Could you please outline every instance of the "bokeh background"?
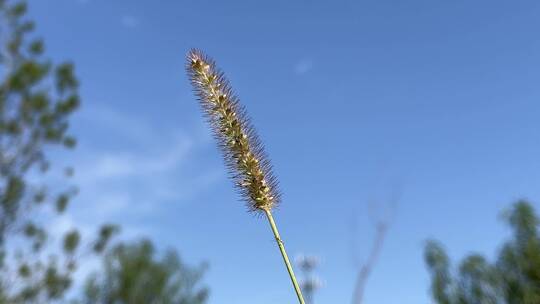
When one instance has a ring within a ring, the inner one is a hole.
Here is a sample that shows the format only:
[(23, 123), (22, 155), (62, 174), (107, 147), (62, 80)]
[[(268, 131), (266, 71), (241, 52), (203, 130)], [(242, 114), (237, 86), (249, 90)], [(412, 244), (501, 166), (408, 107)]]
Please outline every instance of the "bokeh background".
[[(202, 115), (185, 72), (185, 54), (192, 48), (199, 48), (214, 58), (225, 72), (257, 128), (279, 178), (283, 201), (275, 216), (290, 255), (313, 254), (320, 260), (315, 271), (321, 283), (314, 296), (314, 303), (350, 303), (360, 265), (368, 261), (381, 220), (388, 224), (385, 239), (365, 287), (364, 303), (432, 303), (429, 274), (423, 256), (427, 239), (440, 239), (452, 261), (476, 251), (493, 260), (502, 242), (512, 236), (500, 213), (521, 197), (537, 208), (540, 201), (540, 86), (540, 3), (536, 1), (423, 1), (362, 0), (226, 1), (29, 0), (28, 17), (36, 22), (36, 34), (46, 41), (46, 55), (54, 61), (71, 60), (80, 83), (81, 107), (70, 117), (70, 131), (78, 140), (74, 151), (50, 150), (51, 164), (74, 166), (73, 182), (79, 189), (67, 212), (51, 218), (48, 226), (55, 236), (77, 225), (83, 236), (91, 234), (101, 222), (113, 222), (122, 228), (118, 240), (152, 239), (159, 253), (169, 247), (177, 250), (186, 264), (209, 263), (201, 281), (211, 290), (207, 303), (256, 304), (294, 303), (296, 299), (266, 220), (248, 213), (232, 187), (219, 152)], [(76, 270), (74, 286), (80, 286), (87, 275), (98, 268), (99, 259), (90, 258)]]

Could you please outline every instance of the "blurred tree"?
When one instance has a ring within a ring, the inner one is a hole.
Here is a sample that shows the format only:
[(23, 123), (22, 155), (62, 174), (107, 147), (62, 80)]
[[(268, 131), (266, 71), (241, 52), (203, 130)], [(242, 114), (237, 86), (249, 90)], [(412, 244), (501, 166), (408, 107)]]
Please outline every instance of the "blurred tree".
[[(79, 99), (77, 91), (78, 82), (73, 73), (73, 65), (69, 63), (54, 65), (49, 61), (41, 58), (45, 44), (39, 39), (30, 39), (29, 36), (34, 27), (33, 22), (23, 19), (27, 6), (23, 3), (8, 5), (5, 0), (0, 0), (0, 78), (0, 196), (0, 242), (4, 244), (6, 236), (22, 223), (27, 224), (28, 216), (24, 216), (32, 206), (44, 203), (50, 197), (54, 203), (56, 211), (60, 213), (64, 211), (76, 190), (70, 189), (53, 197), (43, 185), (30, 184), (28, 176), (36, 171), (46, 172), (49, 168), (49, 163), (45, 153), (47, 147), (60, 145), (69, 148), (75, 147), (75, 139), (67, 134), (69, 117), (79, 104)], [(28, 229), (32, 235), (40, 235), (39, 229)]]
[[(30, 211), (37, 209), (50, 209), (57, 214), (65, 212), (71, 199), (77, 193), (75, 187), (54, 194), (45, 182), (50, 166), (47, 152), (54, 147), (74, 148), (76, 139), (68, 134), (69, 118), (79, 105), (78, 81), (74, 74), (74, 66), (70, 63), (55, 64), (43, 58), (44, 42), (32, 36), (34, 24), (25, 18), (27, 7), (25, 3), (0, 0), (0, 303), (43, 303), (64, 302), (66, 292), (72, 284), (73, 274), (81, 260), (87, 254), (100, 254), (106, 251), (108, 242), (118, 229), (112, 225), (104, 225), (98, 230), (97, 237), (83, 247), (80, 233), (74, 228), (61, 237), (61, 248), (51, 248), (46, 227), (48, 221)], [(171, 252), (160, 261), (153, 260), (154, 248), (148, 240), (135, 245), (118, 245), (106, 253), (104, 273), (88, 279), (85, 303), (168, 303), (189, 304), (204, 303), (208, 293), (206, 289), (192, 291), (203, 272), (183, 266), (175, 252)], [(64, 168), (65, 178), (73, 176), (73, 168)]]
[[(54, 194), (44, 181), (44, 177), (50, 167), (47, 151), (54, 147), (74, 148), (76, 140), (68, 134), (68, 118), (79, 107), (78, 84), (72, 63), (55, 64), (43, 58), (44, 42), (33, 35), (34, 23), (25, 18), (27, 7), (24, 2), (0, 0), (0, 303), (49, 303), (61, 299), (71, 284), (71, 276), (77, 267), (77, 260), (82, 253), (80, 249), (81, 237), (76, 228), (61, 236), (61, 248), (50, 248), (43, 218), (32, 212), (36, 207), (59, 214), (65, 211), (71, 199), (77, 193), (76, 188), (70, 187)], [(93, 250), (97, 252), (101, 251), (115, 230), (114, 226), (106, 225), (101, 228)], [(64, 168), (65, 177), (70, 177), (73, 173), (72, 168)]]
[(497, 304), (501, 303), (514, 304), (535, 304), (540, 303), (540, 242), (539, 227), (540, 221), (531, 204), (525, 201), (518, 201), (504, 216), (513, 231), (513, 238), (502, 245), (495, 262), (491, 263), (479, 255), (470, 255), (464, 259), (456, 273), (451, 272), (449, 258), (440, 244), (430, 240), (425, 249), (425, 260), (431, 275), (431, 290), (433, 299), (438, 303), (445, 304)]
[(397, 206), (400, 195), (399, 189), (393, 189), (387, 202), (378, 202), (375, 200), (371, 200), (368, 205), (369, 207), (368, 211), (369, 217), (375, 228), (375, 235), (366, 259), (362, 264), (359, 259), (358, 248), (356, 240), (357, 238), (356, 217), (353, 218), (351, 230), (353, 238), (351, 241), (351, 246), (352, 260), (354, 264), (354, 268), (357, 269), (357, 274), (352, 297), (351, 304), (362, 304), (364, 301), (364, 296), (369, 278), (379, 259), (389, 228), (395, 217), (397, 210)]
[(120, 244), (111, 249), (106, 255), (103, 261), (104, 270), (93, 275), (86, 282), (85, 298), (82, 303), (147, 304), (205, 304), (208, 296), (208, 288), (199, 288), (197, 285), (204, 271), (205, 265), (198, 268), (191, 268), (182, 263), (176, 251), (168, 251), (160, 260), (155, 257), (155, 248), (148, 239), (131, 244)]
[(296, 262), (301, 272), (300, 287), (304, 296), (306, 304), (314, 304), (314, 295), (316, 291), (322, 287), (322, 283), (318, 276), (314, 273), (320, 261), (317, 256), (310, 256), (302, 254), (296, 257)]

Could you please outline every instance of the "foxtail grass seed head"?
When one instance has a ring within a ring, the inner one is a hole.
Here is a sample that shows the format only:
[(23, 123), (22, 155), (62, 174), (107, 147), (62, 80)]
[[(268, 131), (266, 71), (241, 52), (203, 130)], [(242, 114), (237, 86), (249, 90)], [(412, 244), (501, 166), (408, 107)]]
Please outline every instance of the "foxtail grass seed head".
[(246, 203), (250, 211), (269, 211), (279, 203), (279, 196), (276, 179), (272, 173), (272, 167), (264, 151), (263, 146), (248, 118), (244, 107), (239, 103), (239, 99), (235, 96), (225, 76), (216, 66), (214, 61), (198, 50), (191, 50), (187, 57), (187, 71), (203, 111), (219, 144), (231, 177), (241, 196)]

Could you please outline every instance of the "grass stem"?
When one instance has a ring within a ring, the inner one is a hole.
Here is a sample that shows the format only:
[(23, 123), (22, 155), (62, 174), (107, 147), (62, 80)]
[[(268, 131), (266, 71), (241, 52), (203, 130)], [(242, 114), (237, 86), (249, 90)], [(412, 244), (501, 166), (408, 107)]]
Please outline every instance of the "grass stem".
[(281, 238), (278, 230), (270, 210), (264, 210), (269, 222), (273, 232), (285, 264), (292, 283), (293, 285), (300, 304), (305, 304), (304, 297), (303, 299), (302, 293), (296, 278), (291, 264), (285, 249), (284, 244)]

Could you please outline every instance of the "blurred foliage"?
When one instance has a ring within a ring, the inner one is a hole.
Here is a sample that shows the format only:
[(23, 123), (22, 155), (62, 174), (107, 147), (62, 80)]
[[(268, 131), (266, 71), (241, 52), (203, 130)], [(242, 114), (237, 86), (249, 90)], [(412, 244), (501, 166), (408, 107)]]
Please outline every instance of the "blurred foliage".
[[(79, 264), (89, 255), (105, 255), (103, 273), (94, 274), (87, 282), (84, 303), (166, 303), (189, 304), (204, 303), (208, 292), (205, 288), (195, 291), (195, 285), (202, 275), (202, 270), (193, 270), (181, 263), (176, 253), (171, 251), (161, 260), (154, 260), (154, 248), (150, 242), (146, 241), (133, 245), (118, 245), (109, 249), (107, 245), (120, 228), (113, 225), (102, 225), (93, 240), (83, 242), (80, 232), (75, 228), (68, 231), (57, 240), (60, 248), (53, 247), (47, 225), (51, 219), (40, 217), (39, 209), (48, 210), (59, 215), (65, 212), (77, 190), (72, 187), (58, 192), (58, 182), (53, 191), (45, 181), (51, 167), (47, 153), (54, 147), (70, 149), (75, 147), (76, 139), (68, 133), (70, 116), (79, 106), (78, 81), (74, 73), (74, 65), (70, 63), (55, 64), (43, 57), (45, 46), (41, 39), (34, 37), (34, 23), (25, 17), (27, 9), (26, 3), (0, 0), (0, 303), (66, 303), (66, 293), (73, 284), (73, 276)], [(67, 180), (75, 172), (69, 167), (62, 169)], [(75, 292), (75, 298), (84, 292)]]
[(24, 215), (34, 206), (49, 201), (53, 202), (58, 213), (62, 213), (67, 207), (70, 200), (77, 191), (73, 188), (54, 195), (42, 184), (30, 184), (29, 174), (35, 176), (40, 172), (45, 173), (51, 168), (45, 152), (49, 146), (75, 147), (75, 139), (67, 133), (69, 124), (68, 118), (79, 105), (78, 82), (74, 74), (74, 66), (70, 63), (55, 64), (43, 58), (44, 44), (42, 40), (33, 37), (32, 32), (34, 24), (24, 18), (27, 6), (21, 2), (10, 5), (4, 0), (0, 0), (0, 174), (0, 242), (5, 241), (6, 235), (22, 224), (36, 225), (33, 223), (24, 223), (29, 217)]
[(148, 239), (130, 244), (120, 244), (111, 249), (106, 255), (103, 261), (103, 270), (91, 276), (86, 283), (85, 297), (82, 303), (146, 304), (150, 303), (169, 304), (200, 304), (205, 303), (208, 296), (208, 289), (196, 287), (203, 273), (205, 266), (194, 269), (183, 264), (175, 251), (168, 251), (160, 260), (156, 256), (156, 251), (152, 243)]
[[(47, 230), (47, 220), (41, 219), (35, 209), (47, 208), (58, 214), (64, 213), (77, 191), (73, 186), (55, 193), (44, 181), (44, 177), (51, 167), (46, 152), (55, 146), (70, 149), (76, 145), (76, 139), (68, 134), (69, 118), (79, 105), (78, 84), (73, 64), (67, 62), (55, 64), (42, 56), (45, 50), (43, 41), (33, 35), (34, 23), (25, 17), (27, 7), (25, 3), (0, 0), (0, 303), (49, 303), (61, 300), (72, 283), (72, 275), (77, 268), (78, 260), (86, 254), (81, 247), (81, 234), (75, 229), (68, 231), (60, 240), (60, 248), (51, 248), (51, 238)], [(110, 224), (102, 227), (96, 239), (89, 244), (93, 249), (89, 253), (102, 252), (115, 229)], [(65, 167), (66, 179), (72, 175), (73, 169)]]
[(436, 303), (447, 304), (536, 304), (540, 303), (540, 233), (539, 228), (540, 220), (531, 204), (525, 201), (519, 201), (503, 215), (513, 231), (512, 239), (503, 244), (498, 253), (496, 261), (490, 262), (481, 255), (473, 254), (463, 259), (457, 271), (452, 271), (449, 259), (441, 245), (434, 241), (429, 241), (425, 249), (425, 260), (431, 275), (431, 288), (432, 296)]

